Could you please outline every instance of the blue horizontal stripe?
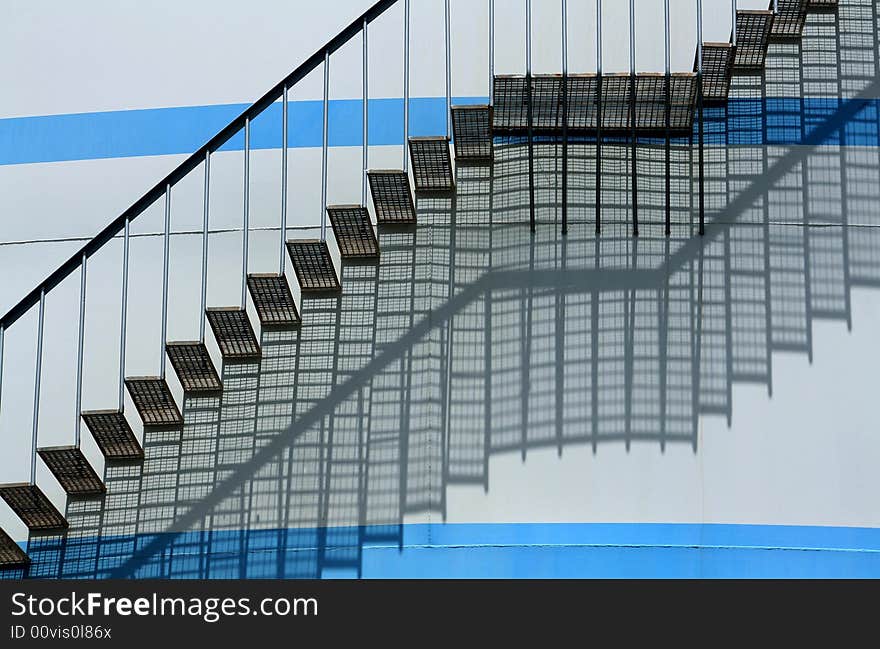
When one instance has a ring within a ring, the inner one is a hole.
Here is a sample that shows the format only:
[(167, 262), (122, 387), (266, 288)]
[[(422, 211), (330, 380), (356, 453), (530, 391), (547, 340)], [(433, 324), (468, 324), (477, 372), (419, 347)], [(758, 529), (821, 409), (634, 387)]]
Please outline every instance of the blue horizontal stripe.
[[(192, 153), (246, 108), (245, 104), (215, 105), (101, 112), (0, 119), (0, 165)], [(819, 125), (837, 109), (839, 100), (815, 98), (769, 98), (765, 100), (732, 99), (726, 108), (706, 108), (705, 142), (710, 145), (793, 145), (802, 142), (814, 126)], [(370, 144), (375, 145), (400, 145), (403, 141), (403, 99), (370, 99)], [(289, 147), (319, 147), (322, 142), (322, 101), (296, 101), (290, 103), (289, 124)], [(360, 146), (362, 142), (362, 101), (354, 99), (330, 101), (329, 146)], [(880, 146), (880, 99), (867, 99), (859, 114), (825, 143), (855, 146)], [(423, 98), (411, 99), (411, 135), (437, 135), (445, 132), (445, 98)], [(252, 123), (252, 145), (254, 149), (272, 149), (281, 147), (281, 104), (276, 102)], [(238, 134), (222, 150), (242, 150), (244, 142), (242, 134)], [(458, 97), (453, 103), (487, 103), (487, 97)]]
[[(174, 538), (160, 555), (144, 560), (137, 572), (138, 577), (195, 578), (349, 577), (359, 575), (368, 578), (804, 578), (880, 578), (880, 528), (709, 524), (662, 524), (489, 523), (483, 524), (412, 524), (380, 527), (306, 528), (241, 531), (187, 532)], [(39, 537), (30, 544), (33, 577), (82, 576), (104, 577), (131, 558), (132, 552), (146, 546), (156, 535), (84, 538)], [(92, 573), (97, 564), (103, 572)]]

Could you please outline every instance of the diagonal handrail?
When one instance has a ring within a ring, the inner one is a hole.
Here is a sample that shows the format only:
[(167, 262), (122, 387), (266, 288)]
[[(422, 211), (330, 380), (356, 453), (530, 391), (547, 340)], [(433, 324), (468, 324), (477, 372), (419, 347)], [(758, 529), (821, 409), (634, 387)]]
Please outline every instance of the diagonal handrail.
[(324, 64), (325, 58), (339, 49), (361, 32), (365, 25), (375, 20), (396, 4), (399, 0), (379, 0), (262, 96), (235, 118), (136, 201), (76, 252), (6, 313), (0, 321), (0, 330), (6, 330), (40, 301), (40, 296), (48, 293), (80, 267), (84, 258), (88, 259), (124, 229), (126, 223), (134, 220), (165, 193), (168, 186), (172, 187), (204, 161), (206, 155), (214, 152), (245, 127), (245, 123), (255, 118), (282, 96), (285, 88), (289, 89), (318, 67)]

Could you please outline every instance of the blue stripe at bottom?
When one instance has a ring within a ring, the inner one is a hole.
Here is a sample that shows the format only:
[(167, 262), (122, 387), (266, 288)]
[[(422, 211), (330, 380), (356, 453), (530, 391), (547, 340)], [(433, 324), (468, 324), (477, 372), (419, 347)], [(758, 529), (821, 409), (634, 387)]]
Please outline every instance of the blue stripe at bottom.
[[(26, 548), (32, 560), (29, 577), (100, 578), (133, 574), (139, 578), (351, 578), (748, 578), (880, 578), (880, 528), (707, 524), (478, 523), (474, 524), (416, 524), (364, 527), (197, 531), (176, 535), (145, 535), (91, 538), (56, 536), (34, 537)], [(149, 556), (140, 556), (149, 543), (162, 540), (163, 548)]]

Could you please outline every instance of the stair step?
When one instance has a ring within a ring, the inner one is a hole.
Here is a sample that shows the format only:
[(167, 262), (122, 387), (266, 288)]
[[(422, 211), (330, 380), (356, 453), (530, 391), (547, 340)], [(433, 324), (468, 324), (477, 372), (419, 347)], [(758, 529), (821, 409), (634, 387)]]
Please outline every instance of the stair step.
[(165, 380), (160, 377), (132, 377), (125, 380), (125, 384), (144, 425), (150, 427), (177, 427), (183, 425), (183, 419)]
[(463, 105), (452, 107), (453, 141), (455, 149), (456, 163), (490, 163), (493, 159), (493, 153), (491, 123), (491, 107), (487, 105)]
[[(774, 20), (771, 33), (771, 38), (775, 40), (784, 40), (797, 39), (801, 37), (806, 20), (808, 5), (808, 0), (778, 0), (778, 11)], [(770, 6), (772, 9), (772, 0)]]
[(377, 223), (411, 224), (416, 222), (416, 215), (407, 173), (401, 170), (372, 170), (367, 173), (377, 220)]
[(68, 528), (68, 522), (37, 485), (28, 483), (17, 483), (0, 485), (0, 496), (27, 527), (31, 531), (60, 531)]
[(454, 182), (448, 138), (444, 136), (430, 136), (426, 137), (410, 137), (409, 142), (409, 149), (416, 192), (446, 192), (454, 190)]
[(326, 242), (318, 240), (296, 240), (287, 242), (287, 247), (302, 293), (307, 294), (335, 292), (340, 290), (341, 286), (328, 249)]
[(808, 5), (808, 10), (811, 11), (834, 10), (838, 7), (838, 0), (809, 0)]
[[(599, 95), (599, 78), (594, 74), (580, 74), (567, 76), (566, 93), (568, 104), (568, 129), (571, 134), (596, 133), (598, 120), (597, 103), (601, 106), (601, 128), (607, 134), (617, 133), (628, 134), (632, 130), (631, 121), (633, 82), (629, 73), (602, 74), (601, 81), (601, 102), (597, 102)], [(496, 76), (494, 84), (495, 104), (493, 111), (493, 132), (504, 134), (523, 134), (528, 132), (528, 97), (525, 77), (508, 75)], [(636, 103), (636, 129), (642, 134), (665, 133), (667, 79), (665, 74), (638, 73), (635, 80)], [(557, 135), (562, 132), (563, 100), (561, 75), (539, 75), (532, 77), (532, 131), (539, 135)], [(692, 130), (697, 86), (695, 73), (673, 73), (669, 78), (670, 109), (670, 130), (689, 134)]]
[(206, 315), (224, 360), (231, 361), (241, 361), (256, 360), (261, 357), (261, 351), (248, 316), (245, 310), (235, 307), (227, 308), (208, 308)]
[(104, 494), (106, 490), (105, 486), (80, 449), (75, 446), (65, 446), (39, 449), (38, 454), (69, 496), (96, 496)]
[(203, 343), (197, 342), (171, 342), (166, 344), (166, 352), (182, 386), (185, 393), (216, 393), (222, 391), (223, 386), (207, 349)]
[(293, 327), (301, 324), (301, 317), (298, 311), (285, 275), (269, 274), (250, 274), (247, 279), (248, 288), (263, 327)]
[(343, 259), (378, 258), (380, 254), (378, 242), (370, 218), (367, 208), (359, 205), (336, 205), (327, 207), (328, 213), (337, 242)]
[(12, 538), (0, 527), (0, 569), (6, 569), (18, 567), (24, 567), (30, 564), (30, 558)]
[(774, 20), (773, 11), (757, 10), (738, 10), (736, 16), (737, 32), (734, 70), (762, 70), (765, 64), (767, 51)]
[(104, 411), (97, 411), (83, 412), (81, 416), (107, 461), (141, 461), (144, 457), (144, 452), (126, 419), (123, 412), (116, 410), (108, 410)]
[(713, 43), (707, 42), (702, 44), (702, 70), (703, 98), (706, 103), (717, 103), (727, 101), (729, 95), (735, 52), (735, 47), (730, 43)]

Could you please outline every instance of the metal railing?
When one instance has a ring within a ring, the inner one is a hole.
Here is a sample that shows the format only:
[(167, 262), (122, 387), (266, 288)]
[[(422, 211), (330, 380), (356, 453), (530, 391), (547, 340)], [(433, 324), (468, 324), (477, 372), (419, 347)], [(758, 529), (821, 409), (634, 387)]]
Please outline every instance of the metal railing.
[[(327, 241), (328, 165), (330, 138), (330, 74), (331, 56), (354, 38), (361, 35), (363, 72), (362, 95), (363, 124), (361, 200), (367, 206), (367, 173), (369, 162), (369, 25), (397, 4), (399, 0), (379, 0), (183, 161), (33, 289), (0, 319), (0, 397), (2, 401), (4, 343), (11, 327), (36, 306), (38, 310), (30, 482), (35, 483), (46, 297), (77, 270), (81, 271), (76, 381), (76, 444), (80, 442), (86, 312), (87, 265), (90, 258), (122, 233), (122, 287), (119, 321), (118, 408), (123, 410), (127, 346), (132, 222), (160, 200), (164, 200), (161, 321), (159, 377), (165, 379), (170, 287), (172, 195), (175, 186), (199, 166), (204, 165), (199, 341), (204, 344), (207, 301), (210, 209), (211, 156), (240, 132), (244, 132), (243, 171), (242, 253), (240, 307), (247, 307), (250, 216), (250, 163), (252, 122), (268, 108), (280, 100), (282, 120), (280, 211), (279, 274), (283, 275), (286, 267), (286, 240), (288, 228), (289, 92), (309, 74), (321, 67), (323, 72), (321, 163), (320, 241)], [(532, 92), (532, 0), (525, 0), (525, 66), (528, 132), (530, 224), (532, 232), (536, 227), (533, 151), (534, 147)], [(410, 130), (410, 40), (411, 0), (403, 0), (403, 170), (409, 172), (408, 142)], [(637, 166), (635, 113), (636, 75), (635, 4), (629, 0), (632, 150), (633, 235), (638, 236)], [(699, 168), (700, 234), (704, 232), (702, 83), (702, 0), (695, 0), (697, 9), (697, 79), (700, 159)], [(452, 138), (452, 45), (450, 0), (443, 0), (445, 63), (446, 136)], [(561, 0), (562, 28), (563, 125), (563, 152), (567, 146), (567, 85), (569, 72), (567, 0)], [(595, 232), (601, 231), (601, 199), (602, 111), (601, 100), (597, 104)], [(488, 0), (488, 90), (490, 102), (494, 99), (495, 55), (495, 0)], [(667, 80), (667, 195), (669, 190), (669, 141), (670, 17), (669, 0), (662, 0), (664, 8), (665, 67)], [(602, 0), (596, 0), (596, 62), (598, 97), (602, 97), (603, 49)], [(562, 233), (568, 232), (567, 179), (567, 156), (563, 155)], [(731, 0), (734, 43), (736, 39), (736, 0)], [(665, 230), (669, 233), (669, 208), (667, 204)]]

